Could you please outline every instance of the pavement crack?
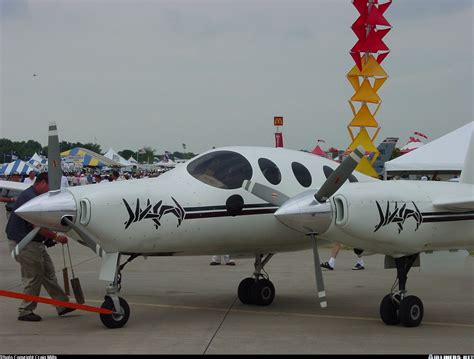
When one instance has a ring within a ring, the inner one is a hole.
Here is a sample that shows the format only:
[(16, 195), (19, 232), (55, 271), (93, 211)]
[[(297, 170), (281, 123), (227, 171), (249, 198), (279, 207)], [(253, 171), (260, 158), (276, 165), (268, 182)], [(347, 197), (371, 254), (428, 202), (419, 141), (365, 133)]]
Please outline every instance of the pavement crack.
[(234, 306), (237, 300), (237, 298), (236, 296), (228, 309), (224, 315), (219, 325), (215, 331), (213, 335), (207, 345), (203, 353), (205, 356), (209, 348), (215, 337), (221, 328), (228, 315)]

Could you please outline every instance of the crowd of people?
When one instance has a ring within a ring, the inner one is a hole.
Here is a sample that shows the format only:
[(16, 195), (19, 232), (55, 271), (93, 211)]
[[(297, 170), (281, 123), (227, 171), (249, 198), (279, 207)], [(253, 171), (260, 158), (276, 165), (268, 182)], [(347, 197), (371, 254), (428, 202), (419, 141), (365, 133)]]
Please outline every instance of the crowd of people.
[[(161, 169), (141, 170), (130, 172), (123, 172), (116, 170), (108, 170), (102, 171), (86, 168), (76, 171), (68, 171), (70, 172), (63, 171), (63, 176), (61, 184), (62, 187), (85, 185), (99, 183), (104, 183), (116, 181), (157, 177), (165, 172)], [(21, 176), (18, 172), (5, 176), (6, 175), (0, 176), (0, 180), (7, 180), (17, 182), (22, 182), (30, 184), (33, 184), (37, 174), (35, 171), (31, 171), (27, 176)]]

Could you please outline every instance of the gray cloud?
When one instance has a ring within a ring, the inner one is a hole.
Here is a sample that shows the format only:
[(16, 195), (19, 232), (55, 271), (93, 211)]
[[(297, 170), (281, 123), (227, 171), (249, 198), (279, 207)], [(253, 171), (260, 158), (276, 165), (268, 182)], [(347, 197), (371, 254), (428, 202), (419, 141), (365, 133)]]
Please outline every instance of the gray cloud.
[[(292, 148), (312, 148), (317, 138), (324, 138), (329, 145), (344, 147), (350, 143), (346, 127), (352, 117), (346, 100), (352, 96), (352, 88), (344, 76), (354, 64), (348, 53), (356, 39), (350, 28), (358, 14), (349, 1), (269, 1), (106, 1), (80, 1), (30, 2), (21, 16), (4, 14), (2, 20), (1, 113), (0, 136), (16, 139), (34, 138), (45, 144), (47, 121), (57, 120), (63, 140), (93, 142), (95, 137), (105, 150), (111, 145), (117, 150), (148, 145), (161, 151), (179, 149), (184, 142), (190, 151), (201, 152), (211, 147), (232, 144), (273, 146), (273, 115), (285, 115), (285, 144)], [(385, 40), (392, 52), (383, 64), (390, 77), (380, 91), (383, 102), (377, 118), (382, 126), (379, 141), (385, 136), (400, 136), (404, 142), (413, 130), (420, 130), (435, 138), (472, 120), (472, 2), (437, 1), (395, 1), (385, 15), (395, 27)]]

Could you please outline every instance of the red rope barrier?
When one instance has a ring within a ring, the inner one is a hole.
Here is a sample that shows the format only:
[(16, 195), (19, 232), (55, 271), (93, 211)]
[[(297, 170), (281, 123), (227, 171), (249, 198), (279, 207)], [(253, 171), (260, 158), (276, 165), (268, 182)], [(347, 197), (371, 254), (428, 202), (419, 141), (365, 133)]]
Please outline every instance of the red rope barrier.
[(30, 295), (10, 291), (0, 290), (0, 296), (8, 297), (17, 299), (21, 299), (29, 301), (47, 304), (63, 307), (65, 307), (77, 309), (92, 312), (103, 314), (112, 314), (113, 310), (96, 307), (70, 302), (61, 301), (48, 298)]

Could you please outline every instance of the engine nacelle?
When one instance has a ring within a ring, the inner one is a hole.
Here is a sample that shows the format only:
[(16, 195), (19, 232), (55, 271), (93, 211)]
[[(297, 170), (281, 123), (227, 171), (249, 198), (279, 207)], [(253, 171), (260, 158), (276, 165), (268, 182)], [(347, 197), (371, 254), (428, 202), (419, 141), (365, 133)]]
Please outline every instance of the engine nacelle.
[[(460, 228), (466, 225), (466, 232), (473, 221), (463, 221), (462, 213), (452, 212), (437, 208), (433, 204), (433, 199), (440, 191), (440, 183), (420, 183), (413, 181), (389, 181), (369, 184), (356, 183), (345, 186), (332, 198), (335, 215), (335, 226), (350, 236), (356, 237), (365, 242), (384, 249), (384, 253), (398, 255), (421, 252), (428, 250), (463, 248), (469, 247), (469, 238)], [(449, 192), (448, 186), (453, 184), (446, 183), (446, 191)]]

